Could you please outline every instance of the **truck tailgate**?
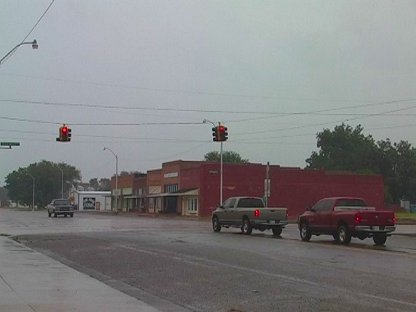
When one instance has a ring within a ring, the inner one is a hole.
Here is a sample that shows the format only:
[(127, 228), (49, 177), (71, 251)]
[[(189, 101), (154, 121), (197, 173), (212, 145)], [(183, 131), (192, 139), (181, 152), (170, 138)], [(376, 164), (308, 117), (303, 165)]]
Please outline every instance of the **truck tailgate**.
[(258, 208), (259, 212), (259, 216), (257, 216), (257, 219), (266, 220), (287, 220), (287, 208), (273, 207), (270, 207), (266, 208)]
[(395, 221), (394, 219), (395, 217), (393, 212), (389, 211), (361, 211), (357, 213), (356, 218), (360, 225), (373, 225), (377, 226), (384, 225), (394, 225)]

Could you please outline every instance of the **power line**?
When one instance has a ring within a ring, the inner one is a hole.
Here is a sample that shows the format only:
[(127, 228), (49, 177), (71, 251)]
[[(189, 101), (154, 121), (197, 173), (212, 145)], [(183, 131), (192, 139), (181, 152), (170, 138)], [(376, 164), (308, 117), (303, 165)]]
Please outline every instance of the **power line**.
[[(225, 110), (194, 109), (174, 108), (147, 107), (145, 106), (140, 107), (108, 105), (104, 105), (80, 103), (58, 102), (36, 101), (28, 100), (6, 99), (0, 99), (0, 102), (4, 102), (28, 104), (36, 105), (78, 108), (113, 110), (148, 110), (152, 111), (185, 112), (213, 113), (236, 114), (252, 114), (273, 115), (273, 117), (268, 116), (264, 117), (260, 117), (257, 119), (268, 118), (273, 118), (277, 116), (317, 115), (328, 116), (355, 116), (353, 115), (367, 116), (374, 115), (371, 113), (329, 113), (327, 112), (368, 107), (416, 101), (416, 98), (410, 98), (408, 99), (402, 99), (385, 101), (368, 103), (348, 106), (333, 108), (302, 112), (284, 112), (262, 111), (247, 111)], [(246, 118), (248, 119), (233, 120), (229, 120), (226, 122), (238, 122), (254, 120), (258, 118)]]
[[(25, 41), (34, 30), (46, 14), (54, 2), (56, 0), (52, 0), (51, 2), (43, 13), (32, 28), (31, 29), (21, 42), (22, 45)], [(18, 47), (17, 45), (15, 49), (8, 53), (10, 53), (10, 54), (6, 56), (4, 61), (8, 60), (17, 50), (16, 48)]]
[[(202, 122), (155, 122), (133, 123), (68, 123), (72, 126), (143, 126), (166, 125), (201, 125), (204, 123)], [(52, 124), (59, 125), (64, 122), (54, 122), (42, 120), (27, 119), (23, 118), (10, 117), (0, 116), (0, 119), (12, 121), (25, 122), (29, 123)]]
[(53, 4), (55, 0), (52, 0), (51, 2), (44, 12), (40, 17), (38, 20), (26, 36), (22, 41), (23, 42), (25, 41), (37, 26), (49, 10), (50, 8)]

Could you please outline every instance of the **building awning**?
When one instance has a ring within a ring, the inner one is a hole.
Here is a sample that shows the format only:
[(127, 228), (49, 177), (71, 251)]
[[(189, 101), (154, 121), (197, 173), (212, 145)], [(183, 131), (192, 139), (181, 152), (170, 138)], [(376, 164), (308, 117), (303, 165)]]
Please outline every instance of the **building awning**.
[(188, 196), (198, 196), (199, 194), (199, 189), (195, 188), (197, 189), (189, 189), (179, 190), (175, 192), (167, 193), (161, 193), (151, 194), (147, 195), (148, 198), (165, 197), (169, 197)]

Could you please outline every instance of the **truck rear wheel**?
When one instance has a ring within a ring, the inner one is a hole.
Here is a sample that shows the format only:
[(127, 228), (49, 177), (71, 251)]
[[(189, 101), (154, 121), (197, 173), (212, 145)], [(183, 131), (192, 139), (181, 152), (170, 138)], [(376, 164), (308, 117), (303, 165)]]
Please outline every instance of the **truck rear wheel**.
[(384, 233), (377, 233), (373, 235), (373, 240), (376, 246), (377, 245), (384, 245), (386, 241), (387, 237), (388, 236)]
[(272, 229), (273, 235), (276, 236), (280, 236), (282, 232), (282, 228), (283, 230), (282, 226), (273, 226)]
[(351, 239), (351, 235), (346, 225), (340, 225), (337, 230), (337, 232), (338, 242), (344, 245), (348, 245), (350, 243)]
[(243, 224), (241, 229), (243, 234), (248, 235), (250, 235), (252, 232), (252, 226), (249, 219), (248, 218), (244, 218), (243, 220)]

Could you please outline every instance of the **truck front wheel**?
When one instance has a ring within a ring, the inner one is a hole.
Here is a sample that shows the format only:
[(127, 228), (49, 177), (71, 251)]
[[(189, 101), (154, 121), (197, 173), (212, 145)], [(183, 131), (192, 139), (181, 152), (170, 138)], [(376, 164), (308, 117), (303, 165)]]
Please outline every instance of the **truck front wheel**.
[(351, 235), (346, 225), (340, 225), (337, 230), (337, 235), (338, 239), (337, 240), (338, 242), (344, 245), (348, 245), (350, 243), (351, 239)]
[(219, 222), (218, 217), (214, 216), (212, 219), (212, 223), (213, 231), (216, 232), (220, 232), (221, 230), (221, 226)]
[(303, 222), (300, 226), (300, 236), (302, 240), (302, 241), (306, 241), (306, 242), (310, 240), (312, 235), (307, 223), (305, 222)]
[(377, 245), (384, 245), (386, 241), (387, 237), (388, 236), (384, 233), (377, 233), (373, 235), (373, 240), (376, 246)]
[(243, 234), (248, 235), (250, 235), (252, 232), (252, 226), (248, 218), (244, 218), (243, 220), (243, 224), (241, 229)]

